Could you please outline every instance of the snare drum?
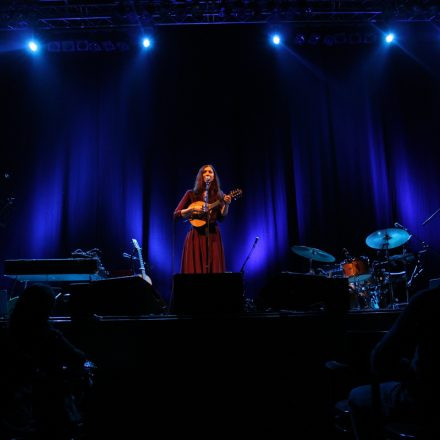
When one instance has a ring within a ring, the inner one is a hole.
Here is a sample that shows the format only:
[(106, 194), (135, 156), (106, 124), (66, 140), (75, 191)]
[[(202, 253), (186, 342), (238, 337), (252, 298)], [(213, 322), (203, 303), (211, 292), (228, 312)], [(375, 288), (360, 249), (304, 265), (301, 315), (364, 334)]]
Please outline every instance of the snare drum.
[(362, 256), (358, 258), (352, 258), (345, 260), (341, 263), (344, 275), (344, 277), (348, 278), (349, 282), (362, 282), (370, 279), (372, 275), (371, 276), (369, 265), (369, 261), (367, 257)]

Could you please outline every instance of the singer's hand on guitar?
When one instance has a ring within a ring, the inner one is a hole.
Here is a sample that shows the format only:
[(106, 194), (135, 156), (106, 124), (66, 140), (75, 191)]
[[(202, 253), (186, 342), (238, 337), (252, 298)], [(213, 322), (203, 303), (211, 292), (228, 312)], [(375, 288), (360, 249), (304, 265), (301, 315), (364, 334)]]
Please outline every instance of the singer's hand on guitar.
[(181, 211), (182, 217), (187, 218), (194, 216), (201, 215), (203, 212), (203, 210), (198, 207), (189, 207), (185, 209), (184, 209)]
[(229, 205), (231, 203), (232, 199), (233, 198), (229, 195), (225, 195), (223, 199), (225, 203)]

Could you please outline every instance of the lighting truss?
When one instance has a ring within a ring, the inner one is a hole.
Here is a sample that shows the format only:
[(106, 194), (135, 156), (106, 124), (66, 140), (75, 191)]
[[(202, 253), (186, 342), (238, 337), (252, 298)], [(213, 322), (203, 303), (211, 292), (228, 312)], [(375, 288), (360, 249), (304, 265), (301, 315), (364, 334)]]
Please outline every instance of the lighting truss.
[(432, 21), (440, 21), (440, 8), (438, 0), (310, 0), (264, 1), (260, 0), (248, 1), (219, 0), (205, 1), (166, 1), (126, 0), (117, 1), (101, 0), (0, 0), (0, 30), (22, 30), (30, 28), (42, 30), (55, 29), (108, 29), (158, 25), (236, 24), (259, 23), (333, 23), (337, 24), (378, 23), (391, 20), (403, 22)]

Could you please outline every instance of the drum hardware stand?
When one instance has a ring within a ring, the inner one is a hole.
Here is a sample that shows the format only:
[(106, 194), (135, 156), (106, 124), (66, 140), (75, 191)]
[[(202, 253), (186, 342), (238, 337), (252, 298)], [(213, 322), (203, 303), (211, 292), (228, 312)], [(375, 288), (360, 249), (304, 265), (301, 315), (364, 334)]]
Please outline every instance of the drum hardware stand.
[(311, 259), (309, 259), (309, 271), (306, 273), (313, 275), (315, 274), (315, 272), (313, 268), (312, 269), (312, 264), (313, 260)]
[[(429, 244), (420, 238), (415, 234), (411, 233), (407, 228), (400, 224), (396, 222), (394, 225), (405, 231), (410, 234), (410, 237), (413, 237), (420, 242), (422, 249), (421, 251), (417, 252), (417, 259), (416, 264), (411, 275), (408, 280), (408, 278), (406, 274), (406, 288), (407, 304), (409, 301), (409, 290), (412, 286), (414, 280), (424, 272), (423, 262), (421, 256), (425, 254), (430, 248)], [(428, 218), (422, 223), (422, 226), (431, 220), (440, 210), (440, 208), (436, 211)], [(404, 261), (405, 273), (407, 274), (407, 261), (405, 258)], [(405, 251), (403, 254), (405, 255)]]
[(386, 244), (385, 246), (384, 244), (385, 252), (386, 266), (388, 270), (388, 282), (390, 298), (390, 306), (393, 310), (395, 307), (394, 300), (395, 300), (394, 296), (394, 292), (393, 285), (391, 278), (391, 268), (389, 254), (388, 244)]
[(406, 254), (407, 252), (405, 247), (403, 247), (403, 251), (402, 255), (404, 256), (403, 261), (405, 277), (405, 288), (406, 300), (406, 304), (408, 304), (409, 300), (409, 294), (408, 275), (408, 262), (406, 256)]

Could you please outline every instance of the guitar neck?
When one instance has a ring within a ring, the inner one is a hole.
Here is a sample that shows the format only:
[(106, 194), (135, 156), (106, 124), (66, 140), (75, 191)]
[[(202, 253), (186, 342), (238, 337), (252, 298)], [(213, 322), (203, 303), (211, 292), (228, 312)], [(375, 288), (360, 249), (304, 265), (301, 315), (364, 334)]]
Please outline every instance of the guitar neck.
[(146, 281), (151, 285), (152, 285), (152, 283), (151, 279), (146, 273), (142, 255), (142, 251), (136, 239), (132, 239), (132, 241), (134, 245), (138, 255), (139, 265), (139, 269), (141, 273), (142, 278)]
[(145, 275), (145, 268), (142, 255), (142, 251), (136, 239), (132, 239), (132, 241), (137, 252), (139, 261), (139, 268), (143, 275), (144, 273)]
[(220, 204), (221, 202), (222, 201), (218, 200), (214, 202), (213, 203), (208, 205), (208, 209), (210, 210), (214, 208)]

